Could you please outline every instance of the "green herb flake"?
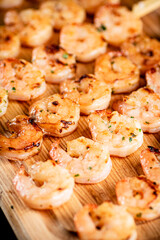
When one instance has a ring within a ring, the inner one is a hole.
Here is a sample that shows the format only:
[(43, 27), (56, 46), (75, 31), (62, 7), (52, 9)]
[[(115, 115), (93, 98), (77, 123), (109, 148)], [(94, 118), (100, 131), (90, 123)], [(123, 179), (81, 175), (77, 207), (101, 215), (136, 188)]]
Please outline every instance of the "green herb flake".
[(108, 128), (111, 128), (111, 125), (109, 125)]
[(140, 132), (143, 130), (139, 129), (139, 133)]
[(51, 73), (54, 73), (53, 69), (52, 71), (51, 69)]
[(134, 116), (129, 117), (132, 118), (134, 118)]
[(110, 93), (114, 94), (115, 92), (113, 88), (112, 87), (112, 92)]
[(112, 65), (116, 62), (113, 61), (111, 61), (111, 65)]
[(11, 88), (13, 89), (11, 90), (16, 91), (16, 88), (14, 87)]
[(132, 142), (132, 137), (129, 137), (129, 142)]
[(91, 165), (90, 167), (88, 167), (89, 170), (93, 170), (92, 169)]
[(65, 59), (66, 59), (70, 56), (66, 53), (65, 53), (61, 56)]
[(75, 174), (74, 177), (79, 177), (80, 175), (79, 174)]
[(42, 112), (44, 110), (42, 109), (39, 111)]
[(123, 135), (122, 140), (125, 140), (125, 137)]
[(11, 83), (14, 83), (14, 80), (12, 80)]
[(0, 114), (2, 112), (1, 108), (0, 110)]
[(149, 122), (147, 121), (144, 122), (147, 124), (149, 124)]
[(139, 218), (142, 217), (142, 213), (140, 212), (141, 213), (137, 213), (136, 216), (137, 217)]
[(96, 29), (100, 32), (107, 30), (106, 26), (104, 24), (100, 24), (102, 25)]

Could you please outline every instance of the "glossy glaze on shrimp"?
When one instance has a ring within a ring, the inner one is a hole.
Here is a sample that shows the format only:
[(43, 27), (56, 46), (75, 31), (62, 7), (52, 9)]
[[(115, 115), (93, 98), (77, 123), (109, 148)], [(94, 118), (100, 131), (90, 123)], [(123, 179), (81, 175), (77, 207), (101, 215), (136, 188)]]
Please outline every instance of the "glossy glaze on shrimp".
[(122, 100), (117, 101), (113, 103), (113, 108), (122, 114), (127, 115), (127, 116), (136, 118), (139, 121), (144, 132), (155, 133), (160, 131), (160, 96), (157, 94), (153, 92), (154, 91), (146, 87), (145, 88), (141, 88), (136, 91), (132, 92), (129, 96), (125, 96)]
[(125, 56), (131, 60), (140, 70), (143, 75), (147, 70), (148, 70), (152, 68), (156, 64), (160, 61), (160, 42), (156, 39), (152, 39), (145, 35), (141, 35), (141, 36), (134, 37), (127, 40), (121, 45), (121, 49)]
[(142, 144), (143, 142), (143, 134), (141, 128), (141, 126), (139, 122), (133, 118), (128, 117), (122, 115), (117, 112), (116, 111), (112, 112), (105, 110), (101, 110), (103, 111), (95, 111), (97, 112), (91, 114), (88, 118), (88, 122), (89, 126), (92, 136), (93, 140), (98, 142), (107, 146), (111, 155), (122, 157), (125, 157), (136, 151)]
[(139, 84), (139, 71), (136, 65), (133, 64), (130, 60), (125, 57), (119, 52), (110, 52), (100, 56), (96, 59), (95, 68), (95, 74), (97, 78), (105, 82), (112, 88), (112, 92), (115, 93), (123, 93), (130, 92), (138, 88)]
[(8, 28), (4, 26), (0, 26), (0, 59), (4, 59), (10, 57), (17, 57), (20, 51), (20, 39), (17, 35), (12, 33)]
[(145, 76), (146, 76), (147, 85), (155, 92), (158, 94), (160, 94), (160, 61), (156, 66), (151, 68), (151, 69), (147, 71)]
[(31, 106), (29, 111), (31, 117), (38, 125), (43, 131), (44, 134), (52, 135), (53, 136), (62, 137), (67, 135), (74, 131), (77, 127), (80, 116), (80, 110), (79, 105), (74, 102), (71, 100), (63, 97), (63, 96), (59, 94), (55, 94), (43, 99), (36, 102)]
[(105, 5), (98, 8), (98, 9), (95, 15), (94, 21), (96, 28), (97, 26), (98, 31), (100, 31), (104, 39), (112, 45), (118, 46), (127, 39), (127, 38), (136, 36), (142, 33), (142, 21), (136, 17), (135, 17), (133, 13), (123, 6), (111, 5)]
[(45, 78), (41, 71), (35, 66), (25, 60), (19, 59), (7, 58), (9, 59), (1, 60), (0, 63), (0, 85), (8, 91), (8, 95), (9, 99), (17, 100), (22, 101), (27, 101), (31, 99), (33, 99), (39, 96), (45, 92), (46, 88)]
[(156, 218), (160, 216), (160, 193), (158, 189), (156, 184), (145, 177), (143, 176), (138, 176), (140, 177), (127, 178), (118, 182), (116, 186), (116, 192), (118, 203), (121, 205), (126, 206), (128, 211), (133, 215), (135, 219), (140, 220), (151, 220)]
[(4, 157), (11, 160), (18, 160), (22, 161), (39, 153), (41, 146), (43, 138), (43, 134), (39, 127), (28, 117), (24, 115), (19, 115), (14, 118), (14, 119), (7, 123), (8, 129), (12, 135), (9, 137), (4, 136), (0, 133), (0, 156)]
[(50, 160), (43, 162), (37, 162), (28, 168), (28, 174), (25, 170), (24, 166), (21, 166), (19, 170), (13, 180), (14, 187), (15, 187), (21, 197), (28, 206), (35, 209), (50, 209), (58, 207), (69, 200), (72, 194), (74, 185), (74, 179), (70, 175), (67, 170), (55, 164)]
[(148, 149), (143, 150), (140, 155), (140, 159), (141, 165), (146, 176), (149, 179), (158, 185), (160, 189), (160, 150), (155, 148), (151, 146), (148, 146)]
[[(136, 240), (137, 238), (136, 226), (133, 217), (127, 212), (125, 207), (119, 206), (114, 204), (110, 202), (105, 202), (100, 205), (99, 206), (90, 204), (85, 206), (75, 215), (74, 220), (75, 226), (79, 236), (81, 240), (112, 240), (125, 240), (123, 239), (130, 240)], [(125, 227), (125, 232), (124, 230)]]
[(8, 105), (8, 93), (5, 89), (0, 87), (0, 117), (4, 115), (6, 112)]
[(53, 20), (55, 24), (54, 23), (54, 28), (59, 29), (68, 24), (77, 23), (82, 23), (85, 19), (85, 10), (73, 0), (55, 0), (53, 1), (46, 1), (42, 3), (40, 9), (44, 12), (52, 15)]
[(80, 103), (80, 109), (81, 113), (87, 115), (96, 110), (101, 110), (107, 108), (109, 104), (111, 97), (111, 90), (107, 85), (107, 84), (103, 82), (98, 80), (94, 75), (90, 74), (87, 74), (82, 76), (77, 80), (67, 80), (62, 83), (61, 82), (60, 88), (61, 94), (62, 92), (64, 96), (69, 98)]
[(32, 55), (32, 60), (33, 64), (37, 66), (43, 73), (47, 82), (55, 83), (59, 83), (67, 79), (71, 79), (75, 77), (76, 69), (76, 63), (75, 56), (66, 52), (64, 49), (56, 45), (50, 44), (52, 45), (40, 46), (38, 47), (33, 50)]
[(112, 165), (108, 149), (104, 146), (101, 144), (97, 143), (90, 139), (84, 137), (80, 137), (78, 138), (67, 142), (67, 152), (58, 146), (58, 142), (54, 142), (51, 147), (50, 154), (51, 158), (58, 164), (61, 166), (66, 168), (74, 178), (76, 183), (89, 184), (97, 183), (105, 179), (109, 174), (111, 170)]
[(104, 40), (102, 38), (100, 34), (92, 24), (86, 23), (82, 23), (84, 24), (69, 24), (63, 27), (60, 33), (60, 46), (62, 47), (68, 52), (76, 55), (77, 60), (83, 62), (89, 62), (94, 60), (100, 55), (106, 52), (106, 44)]

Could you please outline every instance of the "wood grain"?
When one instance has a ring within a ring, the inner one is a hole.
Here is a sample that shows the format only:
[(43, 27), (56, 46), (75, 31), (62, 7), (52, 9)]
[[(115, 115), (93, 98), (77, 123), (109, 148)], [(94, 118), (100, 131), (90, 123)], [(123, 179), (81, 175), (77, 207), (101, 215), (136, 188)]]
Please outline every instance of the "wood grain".
[[(135, 153), (125, 158), (111, 157), (113, 165), (112, 171), (111, 172), (107, 179), (98, 184), (92, 185), (87, 185), (75, 184), (74, 192), (70, 200), (62, 206), (54, 210), (42, 211), (38, 211), (28, 208), (21, 199), (13, 187), (12, 180), (21, 163), (13, 161), (9, 161), (5, 159), (1, 159), (0, 164), (0, 203), (1, 207), (16, 235), (18, 239), (33, 240), (51, 240), (61, 240), (59, 239), (67, 240), (78, 239), (75, 230), (73, 222), (73, 216), (84, 204), (93, 203), (100, 204), (106, 200), (110, 200), (116, 203), (115, 190), (115, 186), (116, 182), (125, 177), (131, 177), (143, 174), (139, 159), (140, 152), (149, 145), (153, 145), (155, 147), (159, 147), (160, 134), (144, 134), (144, 142), (142, 147), (138, 149)], [(6, 114), (0, 119), (0, 132), (8, 136), (9, 134), (5, 124), (7, 120), (10, 120), (19, 114), (24, 114), (28, 115), (28, 108), (34, 101), (24, 102), (10, 101)], [(157, 220), (146, 222), (137, 223), (138, 239), (141, 240), (149, 240), (160, 239), (160, 219), (155, 219)], [(74, 139), (80, 136), (91, 137), (85, 116), (81, 116), (77, 130), (67, 137), (60, 139), (60, 143), (61, 147), (66, 148), (66, 141)], [(159, 26), (157, 16), (160, 18), (160, 11), (156, 11), (156, 13), (144, 18), (145, 25), (144, 29), (151, 35), (156, 37), (160, 36), (160, 23)], [(54, 138), (45, 136), (40, 153), (33, 158), (23, 163), (27, 166), (33, 162), (41, 160), (44, 161), (49, 158), (48, 151), (52, 142), (54, 141)], [(93, 71), (94, 63), (86, 64), (78, 63), (77, 76), (86, 73), (92, 73)], [(56, 93), (59, 89), (57, 85), (47, 84), (47, 90), (41, 98)], [(31, 49), (22, 49), (20, 57), (30, 60)], [(57, 42), (58, 40), (57, 36), (53, 39)], [(157, 23), (155, 26), (154, 22)]]

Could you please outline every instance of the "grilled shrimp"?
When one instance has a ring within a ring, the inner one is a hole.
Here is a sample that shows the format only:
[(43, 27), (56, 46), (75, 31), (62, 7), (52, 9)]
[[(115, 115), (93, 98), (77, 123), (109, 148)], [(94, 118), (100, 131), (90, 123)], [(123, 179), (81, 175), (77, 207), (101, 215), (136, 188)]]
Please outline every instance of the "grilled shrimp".
[(86, 13), (93, 14), (94, 14), (98, 8), (100, 6), (106, 4), (119, 4), (120, 2), (120, 0), (97, 0), (99, 1), (95, 0), (88, 0), (90, 1), (82, 0), (77, 0), (77, 2), (88, 12)]
[(100, 240), (98, 239), (105, 240), (125, 240), (123, 239), (132, 240), (138, 239), (137, 238), (136, 226), (133, 217), (127, 212), (125, 207), (116, 205), (110, 202), (105, 202), (98, 206), (89, 204), (85, 206), (75, 215), (74, 220), (75, 226), (77, 230), (80, 239), (85, 240)]
[(133, 64), (130, 60), (123, 56), (119, 52), (111, 53), (111, 52), (100, 56), (97, 58), (95, 66), (95, 73), (96, 77), (104, 81), (112, 88), (112, 92), (115, 93), (119, 93), (130, 92), (136, 89), (139, 85), (139, 71), (136, 65)]
[(158, 64), (154, 67), (153, 67), (149, 70), (146, 72), (146, 76), (147, 84), (151, 89), (158, 94), (160, 94), (160, 61), (159, 64)]
[(141, 152), (140, 159), (141, 165), (146, 176), (149, 179), (160, 186), (160, 150), (155, 148), (151, 146), (148, 146), (148, 149), (146, 149)]
[(0, 87), (0, 117), (5, 114), (8, 106), (8, 92), (4, 89)]
[(160, 216), (160, 193), (155, 184), (145, 177), (143, 176), (138, 176), (140, 177), (127, 178), (117, 183), (116, 188), (116, 192), (118, 203), (127, 207), (127, 210), (138, 220), (151, 220)]
[(69, 134), (75, 130), (78, 124), (78, 121), (80, 117), (80, 110), (79, 105), (69, 99), (65, 98), (59, 94), (55, 94), (43, 99), (36, 102), (31, 106), (29, 111), (32, 119), (36, 122), (39, 127), (43, 130), (44, 134), (47, 134), (59, 137), (61, 137), (65, 136)]
[(10, 57), (14, 57), (18, 56), (18, 55), (20, 51), (20, 41), (19, 36), (16, 35), (11, 32), (10, 31), (7, 27), (3, 26), (0, 26), (0, 59), (2, 59)]
[(37, 162), (29, 167), (27, 174), (23, 165), (20, 168), (13, 180), (14, 185), (19, 194), (26, 204), (32, 208), (39, 209), (50, 209), (58, 207), (69, 200), (72, 194), (74, 185), (74, 179), (70, 175), (67, 170), (59, 166), (54, 164), (51, 160), (48, 160), (44, 162)]
[(93, 140), (105, 145), (109, 148), (109, 151), (111, 155), (119, 156), (120, 157), (124, 157), (129, 155), (134, 152), (142, 145), (143, 141), (143, 133), (141, 129), (140, 123), (136, 120), (135, 119), (124, 116), (115, 111), (114, 112), (110, 112), (106, 110), (101, 110), (103, 111), (95, 111), (97, 112), (91, 114), (88, 118), (88, 122), (89, 126), (92, 136)]
[(55, 83), (59, 83), (64, 80), (66, 79), (70, 79), (75, 77), (76, 69), (76, 65), (75, 56), (71, 54), (69, 54), (62, 48), (58, 46), (51, 44), (52, 45), (40, 46), (38, 47), (33, 50), (32, 55), (32, 61), (34, 65), (43, 70), (41, 70), (45, 76), (47, 82)]
[(40, 8), (42, 11), (52, 15), (54, 22), (55, 23), (54, 28), (59, 29), (68, 24), (77, 23), (82, 23), (85, 19), (85, 10), (73, 0), (56, 0), (52, 1), (47, 1), (42, 3)]
[(51, 147), (50, 154), (51, 158), (58, 164), (61, 166), (66, 168), (74, 178), (76, 183), (89, 184), (97, 183), (105, 179), (109, 174), (111, 170), (112, 165), (108, 149), (104, 146), (101, 144), (95, 142), (90, 139), (84, 137), (80, 137), (76, 139), (71, 141), (67, 141), (67, 152), (58, 146), (58, 142), (54, 142)]
[(39, 127), (28, 117), (24, 115), (18, 115), (18, 116), (9, 122), (7, 124), (9, 131), (13, 134), (9, 137), (7, 137), (0, 134), (0, 156), (2, 156), (11, 160), (24, 160), (39, 153), (40, 148), (42, 143), (43, 135), (43, 134)]
[(133, 13), (123, 6), (111, 5), (105, 5), (100, 7), (97, 11), (95, 15), (94, 21), (97, 28), (101, 33), (104, 39), (108, 42), (113, 45), (118, 46), (127, 39), (127, 38), (136, 36), (142, 33), (142, 21), (136, 17), (135, 17)]
[(124, 54), (125, 55), (139, 68), (142, 74), (143, 74), (148, 70), (152, 68), (156, 64), (160, 61), (160, 42), (156, 39), (152, 39), (145, 35), (141, 35), (141, 36), (134, 37), (127, 40), (121, 45), (121, 49)]
[(33, 99), (43, 94), (46, 89), (45, 77), (44, 76), (38, 68), (34, 66), (30, 63), (25, 60), (13, 59), (7, 58), (9, 59), (1, 60), (0, 63), (0, 86), (1, 86), (7, 90), (8, 92), (9, 99), (24, 101), (29, 101), (27, 100)]
[(107, 108), (109, 104), (111, 97), (111, 89), (103, 82), (98, 80), (95, 76), (91, 74), (81, 76), (78, 80), (67, 80), (63, 82), (60, 86), (60, 90), (62, 94), (63, 93), (65, 97), (71, 98), (73, 100), (77, 100), (77, 102), (79, 98), (80, 109), (81, 113), (85, 114), (87, 115), (96, 110), (101, 110)]
[(0, 8), (4, 9), (18, 7), (23, 3), (23, 0), (0, 0)]
[(136, 118), (140, 122), (142, 129), (144, 132), (155, 133), (159, 131), (160, 131), (160, 97), (159, 95), (155, 93), (151, 89), (144, 87), (146, 88), (141, 88), (136, 91), (132, 92), (129, 96), (125, 96), (122, 100), (117, 101), (113, 103), (113, 108), (122, 114), (127, 115), (127, 116)]
[(102, 54), (106, 51), (106, 44), (104, 40), (102, 39), (100, 34), (95, 28), (92, 24), (86, 23), (82, 24), (70, 24), (63, 27), (60, 33), (60, 45), (68, 52), (76, 55), (78, 61), (84, 62), (88, 62), (92, 61)]

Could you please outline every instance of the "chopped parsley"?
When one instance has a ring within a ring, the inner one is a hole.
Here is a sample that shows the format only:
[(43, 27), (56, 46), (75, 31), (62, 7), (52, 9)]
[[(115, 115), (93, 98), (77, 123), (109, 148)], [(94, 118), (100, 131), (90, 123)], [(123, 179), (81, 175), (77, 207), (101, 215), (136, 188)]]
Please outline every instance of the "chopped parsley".
[(143, 130), (139, 129), (139, 133), (140, 132)]
[(123, 135), (122, 140), (125, 140), (125, 137)]
[(91, 165), (90, 167), (88, 167), (89, 170), (93, 170), (92, 169)]
[(96, 29), (100, 32), (107, 30), (106, 26), (103, 24), (101, 24), (100, 27), (99, 27)]
[(16, 88), (14, 87), (11, 88), (13, 89), (11, 90), (16, 91)]
[(149, 122), (147, 121), (144, 122), (147, 124), (149, 124)]
[(108, 128), (111, 128), (111, 125), (109, 125)]
[(129, 137), (129, 142), (132, 142), (132, 137)]
[(132, 118), (134, 118), (134, 116), (129, 117)]
[(53, 69), (52, 71), (51, 69), (51, 73), (54, 73)]
[(61, 56), (65, 59), (66, 59), (70, 56), (66, 53), (65, 53)]
[(137, 212), (136, 217), (140, 218), (142, 215), (141, 211), (140, 213), (138, 213)]
[(80, 175), (79, 174), (75, 174), (74, 177), (79, 177)]

